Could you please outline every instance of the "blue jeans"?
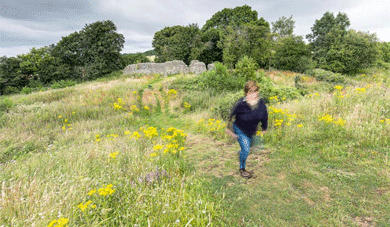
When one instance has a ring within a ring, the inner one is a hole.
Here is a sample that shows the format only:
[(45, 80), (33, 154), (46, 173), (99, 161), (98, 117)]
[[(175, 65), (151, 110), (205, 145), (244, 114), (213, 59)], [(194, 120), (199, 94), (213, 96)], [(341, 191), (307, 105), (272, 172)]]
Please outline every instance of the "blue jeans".
[(246, 160), (249, 154), (249, 150), (252, 142), (252, 138), (247, 136), (247, 135), (234, 124), (233, 125), (234, 133), (239, 136), (238, 137), (237, 139), (240, 145), (241, 149), (239, 160), (240, 160), (240, 169), (245, 169)]

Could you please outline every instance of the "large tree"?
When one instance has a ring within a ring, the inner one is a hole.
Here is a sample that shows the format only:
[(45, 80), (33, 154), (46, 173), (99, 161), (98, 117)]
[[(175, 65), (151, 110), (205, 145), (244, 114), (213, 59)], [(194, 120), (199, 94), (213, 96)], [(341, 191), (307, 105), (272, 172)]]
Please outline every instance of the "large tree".
[(221, 36), (221, 40), (218, 45), (223, 51), (223, 61), (228, 67), (233, 68), (239, 59), (247, 56), (255, 60), (260, 67), (265, 67), (268, 63), (270, 52), (269, 44), (270, 40), (267, 38), (270, 31), (269, 24), (262, 17), (259, 20), (248, 23), (241, 25), (234, 25), (228, 26)]
[(330, 32), (327, 37), (333, 41), (329, 43), (329, 48), (325, 55), (323, 65), (322, 63), (322, 68), (330, 70), (334, 72), (338, 72), (348, 74), (353, 74), (358, 72), (362, 69), (369, 67), (377, 60), (379, 51), (378, 52), (377, 42), (378, 40), (375, 34), (371, 34), (363, 32), (358, 32), (354, 30), (350, 30), (345, 34), (341, 35), (336, 31)]
[[(223, 61), (223, 45), (218, 43), (223, 42), (223, 38), (231, 35), (228, 28), (229, 26), (234, 29), (238, 28), (245, 24), (258, 21), (258, 13), (249, 6), (244, 4), (243, 6), (239, 6), (232, 9), (230, 8), (226, 8), (214, 14), (211, 18), (207, 20), (205, 24), (202, 28), (202, 41), (204, 45), (202, 52), (199, 59), (207, 64), (216, 61)], [(234, 63), (238, 58), (232, 62), (234, 66)]]
[(0, 58), (0, 94), (3, 95), (8, 87), (20, 88), (26, 86), (28, 83), (28, 76), (20, 72), (20, 63), (23, 61), (19, 58), (13, 57), (8, 58), (4, 56)]
[(113, 71), (121, 69), (122, 65), (120, 54), (125, 42), (123, 35), (116, 32), (117, 28), (113, 22), (109, 20), (105, 21), (98, 21), (87, 25), (79, 32), (75, 32), (66, 37), (63, 38), (56, 46), (53, 51), (54, 56), (61, 58), (65, 62), (74, 66), (80, 66), (83, 73), (82, 77), (86, 79), (91, 78), (96, 78)]
[(336, 72), (350, 74), (355, 73), (364, 68), (369, 66), (376, 61), (378, 53), (376, 34), (371, 34), (349, 30), (350, 22), (346, 14), (344, 13), (339, 13), (335, 18), (334, 13), (326, 12), (320, 20), (317, 20), (312, 28), (312, 33), (306, 36), (311, 43), (314, 58), (319, 63), (319, 67)]
[(275, 67), (282, 70), (288, 70), (297, 72), (301, 72), (302, 68), (301, 66), (303, 62), (309, 55), (309, 51), (308, 47), (303, 40), (303, 37), (299, 36), (289, 36), (281, 38), (277, 41), (275, 47), (275, 53), (273, 62)]
[(188, 65), (192, 59), (191, 57), (197, 57), (200, 55), (193, 52), (196, 51), (191, 49), (198, 47), (194, 43), (195, 39), (199, 39), (200, 30), (197, 24), (191, 24), (187, 26), (178, 26), (167, 27), (155, 33), (153, 38), (152, 45), (156, 53), (156, 62), (163, 62), (173, 60), (183, 60)]
[(350, 25), (349, 17), (344, 13), (339, 12), (336, 17), (330, 12), (326, 12), (320, 20), (316, 20), (312, 28), (311, 29), (312, 33), (307, 35), (306, 37), (311, 44), (315, 59), (321, 61), (325, 56), (328, 50), (330, 45), (333, 41), (328, 36), (329, 32), (337, 33), (342, 36), (346, 34), (347, 30)]
[(390, 42), (380, 42), (378, 43), (379, 53), (379, 59), (385, 62), (390, 63)]
[(293, 31), (295, 27), (295, 21), (292, 19), (292, 15), (288, 18), (287, 19), (284, 15), (275, 22), (271, 22), (272, 26), (272, 33), (275, 33), (279, 35), (279, 37), (283, 38), (284, 37), (293, 35)]
[(214, 14), (210, 19), (206, 21), (205, 25), (202, 27), (202, 31), (207, 31), (207, 30), (215, 28), (220, 29), (225, 29), (227, 26), (232, 25), (240, 25), (254, 21), (258, 20), (258, 13), (249, 6), (247, 5), (242, 5), (244, 6), (235, 7), (234, 9), (226, 8)]

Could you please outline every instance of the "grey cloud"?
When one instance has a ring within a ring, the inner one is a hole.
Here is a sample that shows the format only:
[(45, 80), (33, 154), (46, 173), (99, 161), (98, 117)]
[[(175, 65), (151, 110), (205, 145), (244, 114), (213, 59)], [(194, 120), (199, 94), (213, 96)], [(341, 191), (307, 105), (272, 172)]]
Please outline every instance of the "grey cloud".
[(49, 18), (62, 15), (83, 14), (91, 12), (91, 3), (87, 1), (67, 0), (64, 1), (60, 0), (50, 1), (46, 0), (35, 0), (33, 1), (25, 1), (21, 2), (11, 1), (5, 1), (0, 3), (1, 10), (0, 12), (0, 16), (8, 18), (30, 20), (45, 20)]

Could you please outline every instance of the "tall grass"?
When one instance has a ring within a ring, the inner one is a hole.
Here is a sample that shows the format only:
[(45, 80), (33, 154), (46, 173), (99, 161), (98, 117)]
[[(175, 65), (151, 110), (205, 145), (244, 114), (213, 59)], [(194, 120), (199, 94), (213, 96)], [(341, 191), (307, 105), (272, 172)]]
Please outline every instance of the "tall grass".
[[(58, 225), (65, 221), (70, 226), (127, 226), (132, 225), (146, 226), (183, 225), (206, 226), (217, 222), (216, 213), (218, 205), (210, 200), (208, 192), (203, 192), (203, 180), (195, 177), (185, 157), (185, 137), (180, 137), (184, 132), (169, 126), (176, 126), (154, 121), (158, 118), (165, 118), (157, 113), (147, 114), (154, 109), (143, 109), (148, 99), (141, 101), (142, 105), (137, 105), (138, 111), (130, 111), (131, 107), (137, 104), (137, 92), (144, 84), (138, 81), (132, 84), (117, 83), (113, 81), (105, 86), (98, 82), (57, 90), (9, 97), (16, 105), (1, 117), (3, 121), (1, 141), (1, 203), (0, 216), (1, 224), (8, 226), (37, 226)], [(154, 125), (158, 136), (148, 137), (148, 129)], [(119, 97), (123, 100), (119, 109), (113, 108)], [(157, 144), (164, 146), (164, 150), (154, 150)], [(163, 136), (170, 136), (174, 139), (171, 143)], [(134, 132), (138, 132), (141, 138), (133, 137)], [(174, 105), (176, 101), (172, 99), (168, 102)]]
[[(185, 82), (188, 75), (173, 76), (166, 78), (147, 76), (134, 79), (118, 75), (110, 79), (80, 84), (67, 88), (6, 97), (1, 101), (0, 128), (0, 225), (10, 226), (164, 226), (386, 226), (389, 222), (390, 207), (389, 176), (390, 97), (388, 80), (382, 76), (357, 76), (352, 86), (328, 84), (325, 90), (311, 76), (301, 82), (312, 92), (293, 101), (275, 96), (269, 98), (269, 131), (263, 135), (265, 150), (252, 150), (247, 163), (249, 169), (255, 170), (255, 177), (249, 180), (243, 179), (236, 173), (238, 167), (236, 153), (239, 145), (224, 132), (227, 123), (221, 118), (228, 113), (232, 102), (240, 96), (238, 92), (224, 93), (208, 90), (199, 91), (197, 87)], [(267, 76), (278, 86), (293, 86), (293, 77), (288, 73), (280, 73), (276, 76)]]

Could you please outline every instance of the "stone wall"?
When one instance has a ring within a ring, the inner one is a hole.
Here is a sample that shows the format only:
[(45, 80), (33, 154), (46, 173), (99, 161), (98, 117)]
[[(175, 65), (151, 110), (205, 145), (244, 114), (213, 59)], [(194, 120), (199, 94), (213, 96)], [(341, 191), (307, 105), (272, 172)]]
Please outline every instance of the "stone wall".
[[(205, 63), (196, 60), (192, 60), (189, 68), (183, 61), (175, 60), (174, 61), (170, 61), (163, 63), (145, 63), (133, 64), (129, 65), (123, 70), (123, 74), (130, 74), (134, 73), (147, 74), (161, 74), (165, 76), (174, 74), (178, 74), (183, 73), (183, 74), (190, 73), (199, 74), (207, 70)], [(209, 65), (209, 71), (214, 68)]]

